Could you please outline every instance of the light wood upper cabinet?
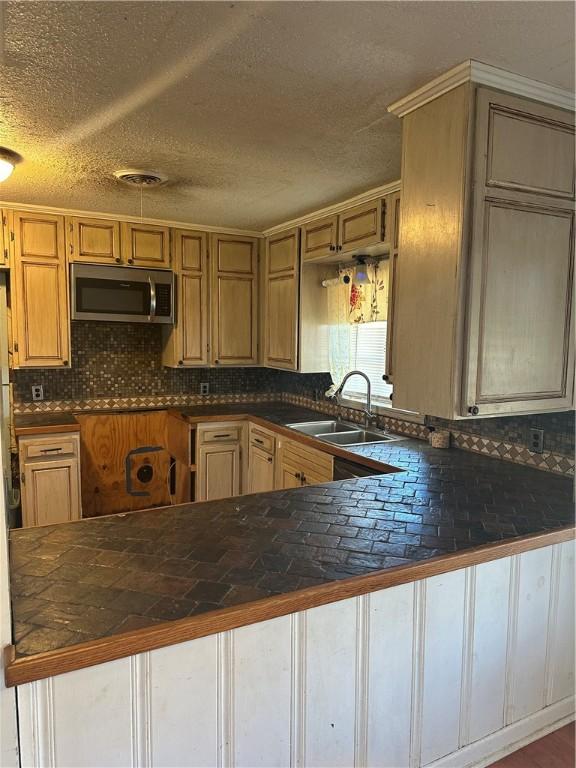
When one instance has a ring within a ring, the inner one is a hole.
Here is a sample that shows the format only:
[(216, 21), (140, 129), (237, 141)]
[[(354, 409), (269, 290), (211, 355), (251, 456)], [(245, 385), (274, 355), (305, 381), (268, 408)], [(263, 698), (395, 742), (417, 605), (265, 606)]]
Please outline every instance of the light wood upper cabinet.
[(351, 208), (338, 216), (338, 250), (345, 252), (352, 251), (358, 248), (372, 246), (384, 241), (384, 227), (385, 219), (384, 212), (385, 204), (382, 198)]
[(19, 444), (22, 502), (22, 527), (45, 525), (81, 519), (80, 490), (79, 437), (76, 433), (64, 436), (60, 435), (20, 438)]
[(12, 211), (7, 210), (0, 211), (1, 216), (0, 237), (0, 267), (10, 267), (10, 232), (12, 228)]
[(574, 401), (574, 339), (573, 316), (574, 288), (574, 116), (569, 112), (484, 88), (464, 84), (404, 116), (403, 131), (402, 213), (395, 285), (393, 362), (395, 407), (447, 418), (502, 415), (572, 409)]
[(265, 291), (264, 332), (264, 364), (273, 367), (294, 370), (298, 369), (298, 318), (300, 274), (299, 265), (299, 229), (294, 228), (268, 238), (267, 243), (264, 281)]
[(204, 232), (178, 229), (173, 231), (172, 240), (176, 281), (176, 320), (175, 325), (163, 328), (163, 364), (170, 367), (191, 366), (205, 366), (209, 364), (208, 321), (208, 235)]
[(70, 217), (67, 221), (68, 255), (70, 261), (79, 261), (93, 263), (112, 264), (121, 263), (120, 240), (120, 222), (111, 220), (76, 217)]
[(302, 257), (305, 261), (322, 258), (332, 255), (337, 251), (338, 241), (338, 217), (334, 215), (305, 224), (302, 228), (301, 235), (302, 248), (301, 246)]
[(211, 358), (215, 365), (256, 365), (258, 361), (258, 239), (236, 235), (215, 234), (211, 237), (210, 257), (212, 264), (211, 318), (212, 324)]
[(468, 295), (468, 335), (463, 361), (463, 393), (462, 414), (492, 414), (572, 408), (574, 400), (574, 332), (573, 313), (574, 291), (574, 117), (565, 111), (479, 88), (476, 103), (476, 131), (474, 200)]
[(333, 257), (352, 255), (360, 251), (373, 255), (380, 255), (390, 249), (393, 235), (394, 210), (387, 207), (387, 196), (351, 207), (338, 214), (306, 223), (302, 228), (302, 257), (304, 261), (335, 260)]
[(64, 220), (62, 216), (14, 211), (13, 216), (13, 228), (14, 242), (12, 278), (12, 323), (14, 358), (14, 366), (18, 368), (31, 367), (57, 367), (68, 366), (70, 357), (68, 297), (64, 237)]
[(386, 381), (393, 384), (393, 354), (394, 338), (396, 291), (396, 280), (399, 249), (400, 203), (400, 192), (387, 195), (385, 200), (386, 210), (386, 228), (385, 237), (390, 239), (391, 245), (389, 260), (389, 281), (387, 327), (386, 356)]
[(170, 268), (170, 231), (168, 227), (148, 224), (141, 224), (133, 222), (122, 222), (121, 229), (122, 259), (129, 265), (154, 268)]

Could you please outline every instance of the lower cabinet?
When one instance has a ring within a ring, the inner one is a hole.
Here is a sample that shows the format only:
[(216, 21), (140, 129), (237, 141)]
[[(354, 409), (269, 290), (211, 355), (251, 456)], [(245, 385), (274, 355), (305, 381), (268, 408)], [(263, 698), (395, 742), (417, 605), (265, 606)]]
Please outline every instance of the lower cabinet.
[(244, 424), (236, 422), (234, 423), (214, 423), (199, 425), (197, 433), (196, 501), (204, 501), (231, 497), (239, 495), (243, 491), (242, 474), (242, 445), (244, 430)]
[(22, 506), (22, 527), (47, 525), (81, 519), (80, 484), (79, 435), (64, 435), (21, 438), (19, 442)]
[(236, 443), (218, 443), (200, 447), (197, 474), (197, 501), (220, 499), (239, 495), (241, 491), (240, 476), (240, 445)]
[[(333, 456), (297, 441), (282, 438), (277, 434), (258, 425), (243, 422), (199, 424), (197, 431), (196, 501), (204, 501), (231, 497), (246, 493), (261, 493), (333, 481)], [(247, 451), (243, 454), (243, 445), (247, 444)], [(242, 458), (247, 455), (247, 461)]]
[(333, 457), (326, 453), (290, 440), (282, 440), (278, 446), (278, 453), (276, 477), (276, 489), (291, 488), (333, 481)]
[(249, 452), (247, 482), (247, 493), (261, 493), (275, 490), (275, 448), (276, 440), (273, 433), (250, 424)]

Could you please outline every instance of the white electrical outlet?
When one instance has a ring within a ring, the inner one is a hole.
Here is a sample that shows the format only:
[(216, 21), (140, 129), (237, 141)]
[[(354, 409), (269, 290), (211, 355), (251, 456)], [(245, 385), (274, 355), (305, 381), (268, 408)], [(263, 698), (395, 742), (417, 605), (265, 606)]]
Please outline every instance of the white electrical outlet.
[(535, 453), (543, 454), (544, 444), (544, 430), (537, 428), (530, 428), (530, 450)]
[(207, 382), (201, 382), (200, 385), (200, 395), (208, 395), (209, 393), (209, 383)]
[(42, 401), (44, 398), (43, 385), (32, 385), (31, 390), (32, 388), (32, 401)]

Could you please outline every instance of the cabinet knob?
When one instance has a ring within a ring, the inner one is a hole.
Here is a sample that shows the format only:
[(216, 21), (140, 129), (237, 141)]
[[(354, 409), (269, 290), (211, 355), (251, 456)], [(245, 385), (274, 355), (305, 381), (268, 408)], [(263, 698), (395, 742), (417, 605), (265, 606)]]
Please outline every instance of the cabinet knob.
[(302, 484), (305, 484), (307, 482), (306, 478), (304, 474), (301, 475), (301, 480)]
[(295, 476), (297, 479), (301, 479), (302, 476), (300, 472), (296, 472), (295, 475)]
[(178, 363), (179, 366), (182, 366), (183, 364), (183, 360), (179, 360)]
[(128, 260), (128, 264), (132, 264), (134, 263), (134, 259), (130, 258)]
[(63, 360), (63, 366), (68, 366), (69, 362), (68, 364), (68, 360)]
[(273, 456), (272, 458), (271, 456), (267, 458), (268, 463), (272, 463), (273, 459)]
[(476, 406), (470, 406), (468, 409), (468, 413), (472, 415), (477, 415), (479, 412), (479, 408)]
[(387, 374), (383, 374), (382, 376), (382, 380), (387, 382), (389, 379), (389, 375)]
[(215, 365), (219, 365), (220, 361), (218, 360), (216, 360), (214, 361)]
[(120, 257), (116, 257), (115, 260), (116, 263), (121, 263), (121, 261)]
[(336, 246), (331, 244), (329, 247), (329, 250), (332, 251), (336, 251)]

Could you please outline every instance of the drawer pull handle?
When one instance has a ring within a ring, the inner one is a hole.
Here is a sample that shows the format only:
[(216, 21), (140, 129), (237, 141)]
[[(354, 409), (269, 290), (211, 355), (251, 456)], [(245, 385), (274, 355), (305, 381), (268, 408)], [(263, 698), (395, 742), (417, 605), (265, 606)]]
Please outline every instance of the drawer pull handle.
[(264, 441), (258, 438), (253, 438), (254, 442), (258, 443), (259, 444), (264, 444)]
[(54, 448), (49, 448), (41, 449), (41, 453), (45, 454), (46, 453), (58, 452), (62, 451), (62, 447), (52, 447)]
[(229, 438), (232, 436), (229, 434), (219, 434), (212, 436), (216, 439)]

